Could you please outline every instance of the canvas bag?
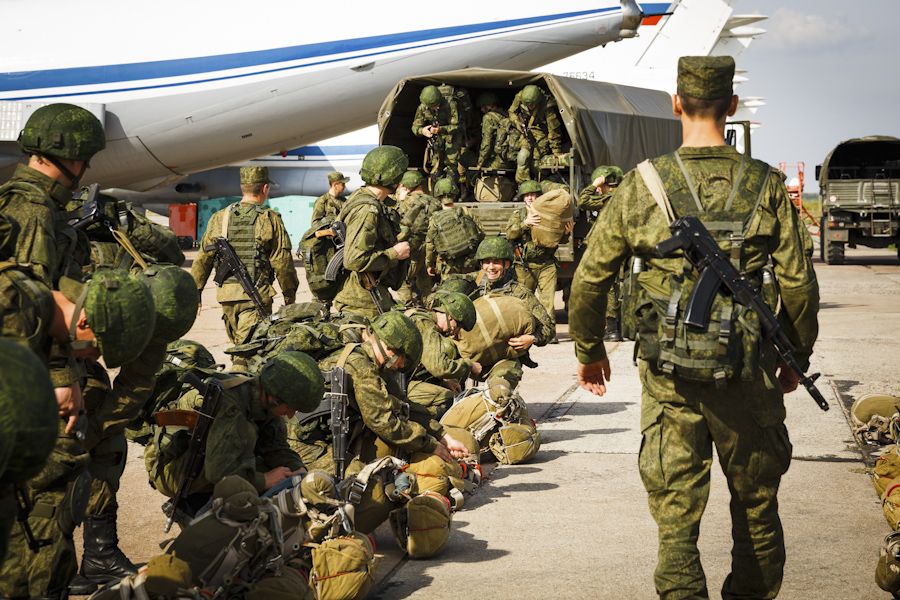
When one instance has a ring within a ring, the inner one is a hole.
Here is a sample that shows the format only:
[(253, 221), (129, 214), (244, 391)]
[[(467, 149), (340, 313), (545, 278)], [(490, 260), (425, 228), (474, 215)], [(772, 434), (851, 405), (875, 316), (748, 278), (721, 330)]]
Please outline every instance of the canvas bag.
[(495, 364), (502, 359), (513, 359), (524, 355), (526, 351), (517, 350), (507, 344), (510, 338), (534, 332), (534, 319), (524, 301), (512, 296), (483, 296), (473, 301), (477, 314), (476, 326), (470, 331), (461, 330), (458, 336), (457, 345), (461, 356), (481, 363), (486, 366)]
[(873, 484), (879, 495), (883, 494), (896, 478), (900, 477), (900, 456), (896, 446), (892, 446), (889, 450), (876, 458), (873, 471)]
[(486, 175), (476, 179), (475, 188), (475, 197), (478, 202), (507, 202), (511, 200), (515, 194), (516, 189), (513, 181), (503, 176), (495, 175)]
[(374, 584), (379, 559), (375, 554), (374, 542), (369, 536), (358, 532), (354, 532), (345, 536), (330, 539), (320, 544), (306, 544), (310, 549), (310, 586), (314, 591), (317, 600), (344, 600), (361, 599), (365, 597)]
[(402, 507), (391, 512), (389, 519), (394, 536), (400, 548), (405, 550), (410, 558), (417, 559), (433, 557), (441, 553), (448, 542), (452, 525), (452, 519), (450, 503), (444, 496), (428, 491), (413, 498)]
[(566, 224), (573, 219), (574, 209), (574, 203), (571, 194), (560, 188), (552, 190), (536, 198), (529, 209), (530, 213), (541, 217), (540, 223), (531, 228), (531, 234), (532, 240), (537, 247), (556, 248), (565, 233)]
[(506, 423), (500, 426), (496, 433), (491, 435), (489, 443), (490, 450), (501, 464), (517, 464), (526, 462), (535, 456), (540, 447), (541, 440), (534, 421), (529, 418), (516, 423)]
[(876, 445), (883, 445), (897, 442), (897, 430), (900, 425), (900, 409), (898, 405), (900, 398), (887, 395), (870, 393), (860, 396), (851, 407), (850, 413), (853, 426), (852, 430), (864, 443)]

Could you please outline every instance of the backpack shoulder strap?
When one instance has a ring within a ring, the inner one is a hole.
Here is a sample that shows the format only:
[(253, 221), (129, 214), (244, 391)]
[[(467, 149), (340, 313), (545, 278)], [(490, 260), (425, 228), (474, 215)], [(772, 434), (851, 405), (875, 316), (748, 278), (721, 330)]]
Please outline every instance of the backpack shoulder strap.
[(338, 360), (334, 367), (343, 368), (345, 364), (353, 350), (362, 345), (357, 342), (347, 344), (341, 353)]
[(664, 186), (658, 172), (649, 159), (637, 164), (637, 168), (643, 179), (645, 184), (661, 210), (666, 217), (667, 221), (670, 225), (675, 219), (673, 210)]

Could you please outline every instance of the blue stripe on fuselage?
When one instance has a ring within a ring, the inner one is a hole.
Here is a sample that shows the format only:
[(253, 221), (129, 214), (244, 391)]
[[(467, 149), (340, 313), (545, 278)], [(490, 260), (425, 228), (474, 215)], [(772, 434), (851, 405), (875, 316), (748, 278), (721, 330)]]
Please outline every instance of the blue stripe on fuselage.
[[(503, 29), (518, 27), (528, 29), (555, 20), (594, 16), (601, 13), (620, 10), (616, 7), (488, 23), (431, 29), (399, 34), (367, 37), (274, 49), (205, 57), (138, 63), (7, 73), (0, 75), (0, 92), (41, 89), (129, 82), (194, 75), (294, 61), (328, 57), (341, 54), (376, 50), (398, 45), (398, 35), (402, 35), (402, 45), (419, 42), (419, 47), (436, 44), (434, 40), (465, 35), (481, 37)], [(199, 81), (177, 83), (128, 89), (143, 89), (147, 87), (167, 87), (177, 85), (193, 85)], [(286, 67), (240, 75), (243, 77), (282, 70)], [(86, 93), (112, 93), (126, 89), (107, 89)], [(22, 100), (49, 96), (32, 95), (7, 100)], [(346, 59), (331, 58), (314, 64)], [(222, 77), (203, 81), (230, 78)], [(370, 54), (352, 58), (364, 58)], [(390, 51), (407, 50), (403, 48)]]

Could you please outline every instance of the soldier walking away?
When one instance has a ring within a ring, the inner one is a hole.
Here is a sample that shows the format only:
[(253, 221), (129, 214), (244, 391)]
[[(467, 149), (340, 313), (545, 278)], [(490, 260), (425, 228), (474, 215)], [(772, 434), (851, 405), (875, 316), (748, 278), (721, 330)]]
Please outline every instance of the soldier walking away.
[(340, 197), (350, 179), (344, 176), (341, 172), (334, 171), (328, 173), (329, 189), (330, 190), (315, 200), (311, 222), (313, 226), (320, 220), (328, 215), (332, 215), (335, 219), (340, 212), (345, 200)]
[(475, 250), (484, 237), (484, 233), (477, 217), (473, 215), (464, 207), (456, 207), (455, 203), (459, 196), (459, 187), (451, 178), (445, 178), (437, 182), (434, 193), (441, 203), (443, 209), (432, 214), (428, 226), (425, 244), (425, 262), (428, 274), (433, 277), (444, 279), (451, 275), (472, 273), (478, 270), (478, 263), (475, 257)]
[(632, 254), (642, 258), (646, 268), (638, 291), (645, 298), (669, 289), (670, 301), (644, 314), (637, 346), (643, 388), (639, 469), (659, 531), (658, 563), (653, 580), (660, 598), (709, 598), (697, 544), (701, 518), (708, 498), (714, 445), (728, 483), (733, 536), (732, 567), (722, 586), (722, 599), (775, 598), (781, 585), (785, 558), (784, 534), (778, 514), (777, 491), (792, 458), (782, 395), (797, 388), (799, 375), (778, 362), (771, 342), (760, 338), (757, 313), (719, 293), (714, 297), (707, 327), (685, 325), (686, 292), (697, 278), (681, 256), (661, 259), (654, 246), (671, 238), (670, 222), (689, 215), (703, 223), (733, 265), (758, 287), (771, 311), (777, 303), (800, 368), (806, 370), (818, 330), (819, 288), (811, 261), (804, 253), (794, 209), (784, 185), (769, 165), (742, 155), (723, 141), (726, 117), (735, 113), (738, 97), (733, 94), (734, 60), (730, 57), (680, 57), (673, 109), (683, 125), (683, 145), (674, 153), (645, 162), (629, 173), (602, 211), (590, 235), (587, 251), (575, 274), (570, 299), (570, 332), (574, 339), (581, 387), (603, 396), (611, 369), (603, 343), (607, 292), (622, 263)]
[(411, 129), (415, 136), (427, 138), (428, 143), (424, 165), (433, 182), (442, 177), (451, 177), (455, 182), (459, 179), (458, 167), (460, 155), (464, 144), (464, 133), (461, 126), (456, 102), (450, 103), (436, 86), (426, 86), (419, 95), (420, 104), (417, 108)]
[[(552, 247), (538, 246), (532, 239), (531, 229), (540, 225), (541, 217), (530, 210), (535, 200), (543, 191), (542, 185), (533, 180), (527, 180), (519, 186), (518, 194), (526, 204), (512, 213), (506, 226), (506, 237), (509, 242), (516, 245), (519, 255), (514, 267), (518, 281), (535, 294), (547, 312), (551, 326), (555, 332), (555, 300), (558, 264), (555, 254), (558, 246)], [(568, 243), (571, 231), (574, 226), (574, 221), (568, 221), (565, 232), (559, 243), (564, 244)], [(555, 335), (547, 343), (554, 344), (559, 343)]]
[[(211, 217), (190, 272), (201, 294), (215, 263), (216, 270), (227, 269), (227, 263), (216, 254), (214, 243), (220, 237), (228, 240), (239, 260), (243, 264), (267, 312), (271, 313), (273, 299), (276, 294), (273, 284), (277, 277), (286, 306), (294, 303), (299, 282), (291, 253), (291, 241), (279, 213), (263, 206), (269, 195), (271, 182), (267, 167), (241, 167), (240, 172), (242, 197), (241, 201), (217, 212)], [(224, 281), (217, 281), (217, 300), (222, 306), (226, 333), (233, 344), (241, 344), (260, 318), (260, 313), (232, 271)]]
[(516, 94), (508, 112), (510, 120), (520, 134), (518, 138), (519, 148), (517, 159), (516, 182), (521, 183), (530, 179), (539, 179), (541, 158), (548, 155), (557, 155), (562, 153), (562, 126), (559, 116), (556, 101), (551, 95), (535, 85), (528, 85)]

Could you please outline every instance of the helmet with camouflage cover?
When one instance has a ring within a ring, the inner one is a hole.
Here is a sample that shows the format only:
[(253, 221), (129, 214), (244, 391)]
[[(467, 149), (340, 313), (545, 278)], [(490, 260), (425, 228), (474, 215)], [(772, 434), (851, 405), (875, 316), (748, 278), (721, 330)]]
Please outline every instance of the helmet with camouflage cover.
[(419, 98), (422, 104), (427, 107), (432, 107), (440, 105), (443, 97), (438, 87), (432, 85), (424, 88), (421, 92)]
[(621, 181), (624, 175), (622, 169), (616, 166), (608, 166), (604, 165), (596, 168), (591, 175), (591, 182), (595, 181), (598, 177), (604, 176), (606, 184), (612, 187), (616, 187)]
[(441, 198), (450, 196), (454, 197), (458, 197), (459, 193), (458, 185), (450, 177), (439, 179), (434, 187), (434, 196)]
[(514, 255), (513, 249), (505, 238), (498, 236), (485, 238), (479, 245), (477, 249), (475, 258), (480, 261), (490, 259), (496, 259), (514, 261)]
[(490, 91), (480, 92), (476, 99), (476, 105), (479, 107), (495, 105), (498, 103), (498, 98), (496, 94)]
[(408, 171), (401, 176), (400, 185), (410, 189), (414, 189), (424, 184), (425, 182), (425, 178), (423, 174), (418, 171)]
[(200, 298), (195, 281), (187, 271), (174, 265), (156, 264), (150, 266), (138, 275), (151, 291), (156, 310), (155, 326), (152, 339), (159, 342), (168, 343), (179, 339), (189, 331), (195, 321)]
[(0, 429), (0, 484), (24, 481), (34, 476), (41, 470), (57, 439), (59, 422), (57, 403), (47, 368), (31, 350), (22, 345), (7, 339), (0, 339), (0, 356), (2, 360), (2, 376), (0, 380)]
[(360, 176), (366, 184), (384, 186), (388, 186), (398, 184), (409, 166), (409, 161), (405, 153), (397, 146), (385, 145), (372, 149), (364, 159), (360, 171)]
[(216, 364), (215, 359), (211, 353), (202, 345), (195, 341), (183, 339), (179, 339), (168, 344), (166, 353), (177, 358), (182, 362), (182, 365), (187, 367), (214, 368)]
[(401, 353), (406, 356), (405, 370), (410, 369), (412, 365), (418, 364), (421, 359), (423, 348), (421, 335), (413, 321), (402, 313), (397, 311), (388, 311), (372, 320), (370, 324), (372, 332), (390, 349), (397, 353)]
[[(99, 267), (87, 284), (63, 277), (59, 283), (60, 292), (76, 305), (74, 317), (70, 325), (69, 348), (81, 349), (98, 346), (108, 368), (118, 367), (137, 358), (150, 340), (154, 332), (155, 314), (154, 300), (149, 289), (139, 277), (117, 270)], [(95, 340), (76, 340), (76, 327), (82, 306)]]
[(442, 279), (436, 291), (457, 292), (462, 294), (468, 296), (478, 287), (473, 280), (466, 277), (460, 276), (453, 277), (452, 275), (445, 279)]
[(534, 193), (541, 194), (542, 190), (541, 184), (534, 180), (526, 180), (521, 183), (519, 187), (518, 192), (519, 196), (523, 196), (530, 193)]
[(88, 161), (97, 153), (106, 147), (106, 137), (101, 123), (91, 112), (81, 107), (70, 104), (58, 103), (41, 107), (31, 115), (19, 136), (19, 146), (23, 153), (50, 156), (69, 160)]
[(539, 87), (535, 85), (528, 85), (521, 91), (521, 103), (527, 106), (533, 106), (539, 104), (543, 97), (543, 93)]
[(259, 375), (262, 386), (268, 393), (299, 412), (309, 412), (315, 409), (321, 402), (324, 396), (325, 389), (323, 376), (316, 362), (307, 354), (297, 351), (287, 351), (279, 354), (265, 363)]
[(453, 319), (466, 331), (471, 331), (476, 323), (477, 317), (477, 313), (473, 303), (466, 295), (456, 292), (449, 292), (439, 291), (434, 294), (431, 305), (432, 309), (438, 312), (443, 312)]

